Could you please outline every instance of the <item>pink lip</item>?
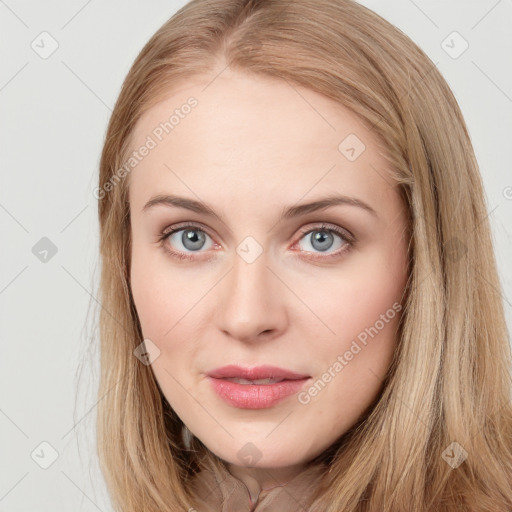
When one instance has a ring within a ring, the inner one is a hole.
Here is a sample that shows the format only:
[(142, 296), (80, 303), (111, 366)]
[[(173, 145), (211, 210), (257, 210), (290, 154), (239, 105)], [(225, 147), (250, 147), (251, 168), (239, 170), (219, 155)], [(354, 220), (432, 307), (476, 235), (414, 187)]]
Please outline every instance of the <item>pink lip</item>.
[[(248, 409), (261, 409), (271, 407), (289, 396), (298, 392), (310, 378), (308, 376), (271, 366), (262, 366), (250, 369), (232, 365), (219, 368), (209, 373), (207, 377), (215, 392), (229, 404), (239, 408)], [(272, 384), (241, 384), (225, 380), (232, 377), (252, 380), (270, 378), (286, 380)]]
[(209, 372), (208, 373), (209, 376), (217, 379), (228, 378), (243, 378), (249, 380), (254, 380), (268, 378), (294, 380), (309, 378), (310, 375), (300, 374), (274, 366), (267, 365), (250, 368), (233, 365), (227, 365), (229, 366), (220, 367)]

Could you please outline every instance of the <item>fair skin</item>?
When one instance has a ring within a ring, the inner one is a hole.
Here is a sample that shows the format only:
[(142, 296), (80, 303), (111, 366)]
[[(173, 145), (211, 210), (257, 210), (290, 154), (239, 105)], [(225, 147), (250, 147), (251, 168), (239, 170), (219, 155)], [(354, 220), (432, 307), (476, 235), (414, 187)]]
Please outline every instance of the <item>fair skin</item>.
[[(218, 72), (188, 80), (145, 113), (136, 125), (131, 146), (140, 147), (155, 128), (193, 95), (199, 103), (129, 174), (129, 194), (132, 234), (131, 288), (144, 335), (159, 348), (160, 354), (151, 367), (164, 395), (189, 430), (228, 465), (230, 472), (244, 482), (255, 497), (261, 489), (289, 481), (352, 426), (382, 390), (382, 381), (395, 351), (398, 314), (386, 322), (359, 352), (317, 393), (301, 404), (296, 394), (269, 408), (251, 410), (231, 406), (214, 393), (206, 378), (207, 371), (229, 364), (248, 366), (270, 364), (311, 376), (306, 391), (351, 347), (351, 343), (401, 299), (406, 282), (406, 211), (386, 172), (386, 161), (378, 152), (376, 139), (353, 113), (318, 93), (273, 79), (251, 76), (226, 69), (213, 81)], [(342, 204), (290, 218), (279, 218), (285, 208), (322, 199), (336, 193), (363, 200), (376, 214), (357, 206)], [(206, 203), (221, 219), (182, 208), (159, 204), (142, 211), (145, 204), (154, 197), (166, 193)], [(195, 223), (194, 234), (206, 237), (202, 247), (183, 244), (182, 231), (159, 243), (160, 231), (180, 223)], [(322, 223), (348, 230), (356, 240), (346, 253), (347, 240), (334, 232), (322, 252), (312, 235), (325, 233)], [(367, 148), (352, 162), (337, 149), (347, 135), (355, 133)], [(264, 251), (250, 264), (237, 253), (237, 246), (250, 235)], [(254, 468), (242, 463), (237, 453), (249, 442), (257, 448), (258, 459)], [(183, 260), (169, 254), (165, 247), (191, 257)]]

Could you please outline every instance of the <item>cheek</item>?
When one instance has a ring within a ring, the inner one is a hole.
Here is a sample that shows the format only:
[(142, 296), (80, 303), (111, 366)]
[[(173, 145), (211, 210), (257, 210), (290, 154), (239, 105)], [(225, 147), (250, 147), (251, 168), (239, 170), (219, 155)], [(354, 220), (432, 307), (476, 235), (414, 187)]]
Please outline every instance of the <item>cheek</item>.
[(177, 319), (173, 319), (175, 308), (170, 307), (171, 298), (175, 295), (176, 289), (171, 280), (166, 274), (159, 261), (150, 251), (136, 245), (132, 253), (131, 273), (130, 277), (132, 294), (144, 337), (157, 340), (176, 323)]
[[(296, 288), (298, 293), (322, 322), (318, 322), (316, 318), (311, 317), (311, 324), (326, 341), (330, 339), (330, 346), (335, 344), (339, 349), (377, 322), (381, 327), (380, 317), (388, 312), (386, 325), (393, 323), (393, 318), (397, 316), (396, 309), (400, 310), (400, 304), (406, 281), (406, 261), (403, 255), (380, 249), (364, 254), (358, 254), (345, 264), (341, 264), (338, 270), (315, 275), (305, 280), (299, 276), (295, 276), (295, 282), (304, 285)], [(301, 322), (296, 317), (295, 322)], [(391, 329), (381, 329), (386, 332)]]
[(191, 368), (190, 362), (193, 358), (194, 344), (188, 341), (194, 337), (194, 328), (189, 321), (193, 317), (194, 298), (189, 290), (194, 289), (177, 273), (171, 274), (159, 265), (156, 258), (150, 259), (141, 252), (133, 255), (131, 275), (131, 285), (133, 297), (144, 339), (150, 339), (158, 348), (160, 353), (151, 366), (152, 371), (166, 397), (176, 410), (181, 412), (187, 406), (182, 386), (188, 381), (188, 374)]
[[(333, 425), (343, 425), (347, 426), (367, 408), (378, 394), (396, 347), (396, 333), (403, 305), (400, 302), (406, 279), (405, 259), (399, 254), (392, 258), (386, 252), (380, 251), (358, 259), (354, 265), (347, 266), (340, 274), (328, 278), (323, 286), (312, 288), (315, 292), (309, 296), (311, 308), (335, 334), (322, 334), (323, 341), (316, 346), (316, 355), (322, 363), (317, 367), (317, 380), (308, 396), (304, 396), (304, 401), (325, 408)], [(329, 290), (327, 296), (319, 290)]]
[(177, 269), (172, 267), (167, 260), (167, 256), (154, 249), (146, 250), (137, 248), (132, 254), (131, 279), (131, 288), (135, 306), (141, 326), (144, 338), (150, 338), (159, 348), (163, 356), (168, 356), (172, 351), (173, 357), (179, 357), (182, 353), (194, 350), (195, 344), (190, 340), (197, 339), (196, 330), (200, 328), (201, 324), (198, 320), (207, 318), (209, 313), (208, 308), (211, 303), (207, 295), (214, 282), (198, 275), (194, 270)]

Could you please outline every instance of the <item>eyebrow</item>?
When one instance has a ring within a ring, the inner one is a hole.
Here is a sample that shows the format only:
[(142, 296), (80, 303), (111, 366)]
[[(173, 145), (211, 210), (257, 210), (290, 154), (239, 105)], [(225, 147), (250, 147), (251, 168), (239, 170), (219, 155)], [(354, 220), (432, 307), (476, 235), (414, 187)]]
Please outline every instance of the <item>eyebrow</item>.
[[(330, 207), (338, 205), (346, 205), (360, 208), (368, 212), (378, 219), (378, 215), (374, 208), (363, 201), (353, 197), (342, 195), (334, 195), (315, 201), (285, 208), (281, 215), (281, 219), (289, 219), (301, 216)], [(158, 195), (149, 200), (143, 207), (142, 212), (144, 212), (155, 206), (159, 205), (182, 208), (217, 219), (222, 222), (222, 218), (210, 207), (202, 202), (187, 198), (171, 195)]]

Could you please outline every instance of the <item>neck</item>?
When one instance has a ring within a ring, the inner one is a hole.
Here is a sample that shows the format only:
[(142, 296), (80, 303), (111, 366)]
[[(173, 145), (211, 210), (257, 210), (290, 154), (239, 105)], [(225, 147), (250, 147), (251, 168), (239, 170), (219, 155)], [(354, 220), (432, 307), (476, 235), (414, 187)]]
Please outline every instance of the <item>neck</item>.
[(267, 490), (274, 487), (286, 485), (291, 480), (305, 469), (308, 465), (304, 464), (299, 464), (292, 466), (273, 468), (254, 468), (239, 466), (229, 463), (228, 462), (227, 466), (230, 473), (244, 483), (248, 489), (253, 502), (257, 501), (259, 495), (262, 490)]

